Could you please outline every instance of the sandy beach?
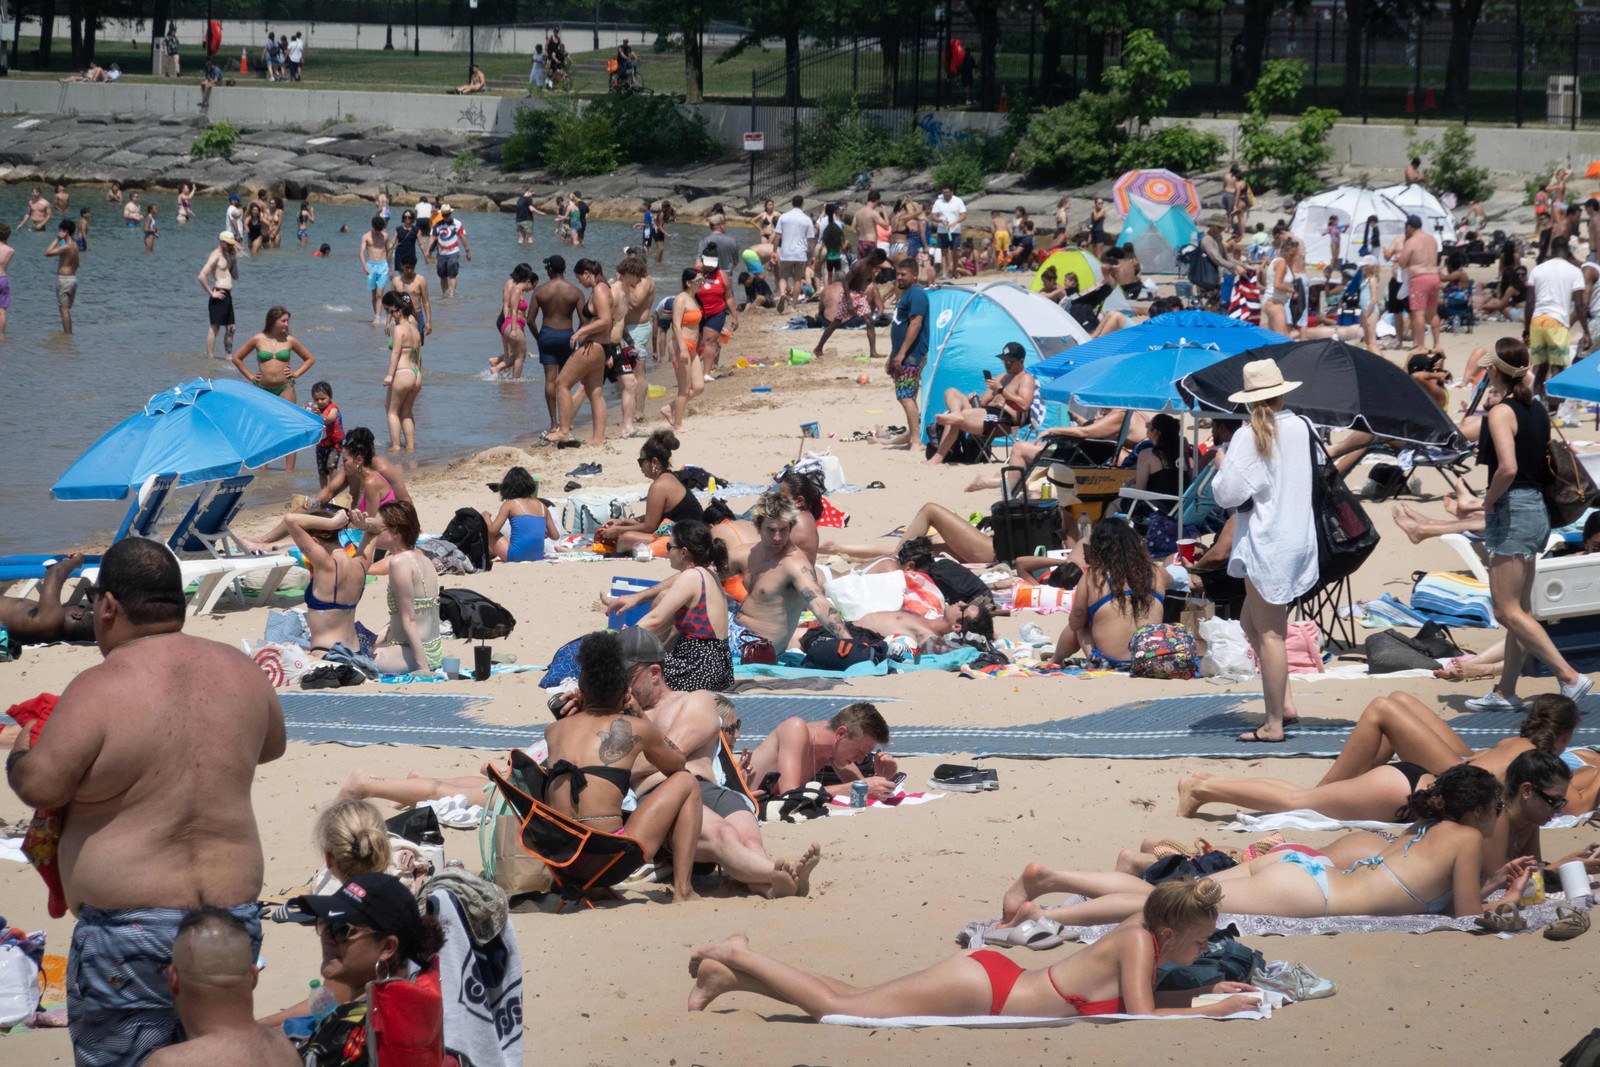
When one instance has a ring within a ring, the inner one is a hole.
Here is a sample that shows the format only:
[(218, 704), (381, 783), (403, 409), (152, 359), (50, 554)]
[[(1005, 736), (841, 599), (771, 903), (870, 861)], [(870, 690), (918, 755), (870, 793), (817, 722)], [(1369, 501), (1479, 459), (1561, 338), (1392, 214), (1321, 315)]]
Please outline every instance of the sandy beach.
[[(1452, 933), (1249, 939), (1267, 958), (1302, 962), (1339, 985), (1336, 997), (1292, 1006), (1268, 1021), (1216, 1025), (1196, 1021), (1079, 1025), (1045, 1031), (869, 1031), (814, 1025), (797, 1010), (741, 993), (721, 999), (705, 1014), (686, 1013), (689, 951), (735, 931), (781, 958), (853, 981), (876, 982), (926, 966), (959, 950), (952, 939), (964, 923), (997, 915), (1001, 894), (1028, 861), (1107, 870), (1120, 849), (1151, 835), (1242, 847), (1252, 838), (1215, 829), (1224, 817), (1185, 821), (1174, 816), (1177, 778), (1198, 768), (1316, 782), (1327, 760), (1267, 758), (1261, 747), (1240, 746), (1237, 760), (997, 760), (1001, 789), (898, 810), (764, 828), (769, 852), (786, 857), (817, 840), (825, 853), (809, 898), (771, 902), (725, 891), (697, 904), (666, 906), (666, 887), (629, 892), (625, 903), (563, 914), (519, 913), (514, 920), (524, 960), (527, 1061), (575, 1065), (908, 1064), (928, 1065), (1083, 1063), (1396, 1062), (1407, 1065), (1553, 1061), (1594, 1025), (1593, 940), (1556, 945), (1537, 936), (1501, 939)], [(724, 372), (690, 419), (677, 458), (730, 480), (760, 482), (797, 454), (800, 424), (816, 420), (852, 483), (886, 486), (834, 498), (852, 516), (845, 540), (870, 540), (908, 521), (921, 503), (935, 499), (962, 513), (987, 509), (994, 495), (962, 492), (975, 469), (924, 467), (921, 455), (844, 440), (853, 432), (901, 420), (881, 364), (867, 364), (864, 332), (836, 333), (824, 359), (799, 368), (777, 363), (791, 346), (811, 347), (817, 332), (767, 332), (779, 319), (750, 314), (724, 357), (768, 365)], [(309, 839), (314, 814), (356, 767), (378, 775), (466, 775), (506, 753), (446, 748), (290, 744), (286, 757), (259, 770), (254, 797), (267, 860), (266, 893), (301, 884), (320, 862)], [(880, 707), (895, 725), (1020, 724), (1087, 713), (1143, 698), (1218, 691), (1210, 682), (1154, 682), (1118, 676), (977, 681), (931, 672), (860, 680), (840, 693), (893, 700)], [(614, 574), (665, 576), (666, 563), (497, 565), (490, 573), (444, 580), (491, 595), (518, 616), (517, 630), (495, 648), (542, 665), (559, 645), (604, 623), (593, 605)], [(603, 449), (499, 449), (421, 472), (411, 486), (427, 530), (438, 533), (458, 507), (494, 504), (484, 485), (518, 462), (542, 477), (544, 495), (555, 495), (579, 462), (602, 462), (605, 474), (583, 480), (595, 489), (636, 485), (635, 441), (610, 441)], [(1353, 718), (1372, 697), (1402, 688), (1450, 716), (1488, 684), (1381, 678), (1296, 682), (1302, 716)], [(1433, 540), (1416, 546), (1393, 526), (1387, 503), (1368, 508), (1385, 536), (1376, 554), (1354, 580), (1357, 597), (1408, 596), (1413, 571), (1455, 569), (1456, 556)], [(318, 941), (309, 929), (268, 923), (255, 1010), (263, 1016), (300, 1000), (318, 969)], [(394, 690), (492, 695), (480, 718), (495, 725), (526, 726), (530, 743), (548, 719), (538, 672)], [(0, 669), (3, 704), (61, 688), (99, 656), (91, 647), (49, 646)], [(0, 914), (10, 926), (48, 931), (50, 953), (66, 953), (72, 920), (47, 920), (41, 882), (26, 866), (0, 863)], [(38, 1031), (0, 1041), (6, 1064), (70, 1063), (66, 1031)], [(267, 613), (258, 606), (192, 620), (186, 631), (232, 644), (261, 636)], [(1459, 377), (1469, 351), (1521, 326), (1500, 323), (1445, 337), (1450, 369)], [(447, 830), (447, 855), (479, 868), (476, 833)], [(1592, 829), (1546, 833), (1547, 858), (1600, 838)], [(1066, 618), (1023, 613), (996, 620), (1002, 637), (1035, 620), (1053, 637)], [(380, 631), (385, 617), (381, 584), (369, 588), (357, 617)], [(938, 758), (904, 759), (911, 783), (924, 783)], [(1472, 650), (1494, 641), (1494, 631), (1456, 630), (1457, 641)], [(0, 790), (0, 820), (29, 815), (10, 790)], [(1024, 966), (1039, 966), (1071, 946), (1048, 953), (1012, 952)], [(529, 410), (542, 409), (538, 381), (525, 381)], [(1555, 690), (1553, 678), (1527, 682), (1522, 695)], [(1422, 489), (1435, 496), (1445, 484), (1427, 470)], [(672, 386), (668, 369), (652, 366), (651, 380)], [(271, 517), (254, 515), (245, 530), (260, 533)], [(1592, 429), (1567, 427), (1568, 438), (1594, 438)], [(1467, 392), (1451, 391), (1452, 417)], [(1437, 502), (1411, 506), (1443, 516)], [(662, 425), (651, 403), (647, 430)], [(1313, 845), (1334, 835), (1300, 834)]]

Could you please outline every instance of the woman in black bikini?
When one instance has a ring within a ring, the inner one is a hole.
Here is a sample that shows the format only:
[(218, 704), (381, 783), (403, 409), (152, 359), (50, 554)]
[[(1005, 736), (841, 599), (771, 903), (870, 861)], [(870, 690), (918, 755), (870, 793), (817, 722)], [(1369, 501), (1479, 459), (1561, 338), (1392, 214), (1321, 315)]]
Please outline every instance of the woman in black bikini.
[[(543, 801), (557, 811), (601, 833), (625, 836), (639, 843), (648, 860), (670, 836), (673, 854), (681, 859), (673, 866), (673, 891), (675, 901), (699, 899), (691, 887), (692, 861), (701, 827), (702, 803), (698, 781), (685, 768), (684, 755), (648, 719), (627, 713), (626, 704), (633, 665), (625, 660), (621, 638), (615, 632), (603, 631), (586, 636), (578, 652), (580, 708), (546, 727), (544, 737), (548, 748), (546, 792)], [(668, 778), (639, 799), (636, 809), (625, 818), (620, 805), (629, 788), (633, 767), (641, 755)]]
[(741, 934), (693, 952), (688, 970), (696, 978), (687, 1003), (690, 1011), (703, 1011), (724, 994), (746, 991), (796, 1006), (815, 1019), (837, 1014), (871, 1018), (1009, 1016), (1057, 1018), (1111, 1014), (1224, 1016), (1256, 1007), (1256, 999), (1239, 996), (1190, 1008), (1195, 993), (1248, 993), (1255, 987), (1234, 982), (1158, 996), (1154, 991), (1156, 968), (1162, 964), (1187, 965), (1202, 953), (1215, 926), (1221, 890), (1213, 880), (1163, 882), (1143, 903), (1143, 923), (1130, 923), (1048, 967), (1027, 971), (999, 952), (986, 949), (949, 958), (922, 971), (873, 986), (859, 987), (755, 953)]
[(691, 519), (704, 521), (704, 513), (699, 501), (683, 484), (670, 467), (671, 456), (679, 446), (679, 440), (670, 429), (662, 429), (651, 433), (639, 450), (638, 464), (642, 474), (652, 481), (645, 499), (645, 515), (639, 519), (617, 518), (604, 523), (596, 533), (596, 540), (613, 546), (617, 552), (628, 552), (641, 543), (648, 544), (656, 538), (662, 525)]
[(578, 447), (571, 430), (582, 398), (572, 390), (581, 383), (590, 406), (592, 421), (591, 446), (603, 445), (606, 417), (603, 388), (607, 363), (618, 354), (620, 346), (608, 343), (612, 327), (612, 294), (600, 263), (592, 259), (581, 259), (574, 265), (574, 275), (579, 284), (589, 289), (588, 299), (579, 309), (582, 326), (572, 333), (570, 343), (572, 354), (560, 371), (557, 382), (558, 424), (540, 436), (539, 444)]

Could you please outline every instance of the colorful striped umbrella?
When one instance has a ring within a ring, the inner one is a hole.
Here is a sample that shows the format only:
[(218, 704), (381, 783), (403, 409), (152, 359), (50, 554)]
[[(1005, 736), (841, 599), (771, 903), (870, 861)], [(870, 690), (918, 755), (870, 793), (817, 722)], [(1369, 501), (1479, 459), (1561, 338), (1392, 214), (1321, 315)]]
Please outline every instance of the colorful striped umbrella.
[(1149, 212), (1152, 216), (1171, 208), (1181, 208), (1193, 219), (1198, 220), (1201, 212), (1200, 197), (1191, 181), (1167, 169), (1145, 169), (1126, 172), (1116, 182), (1113, 188), (1115, 204), (1122, 215), (1127, 216), (1134, 200), (1157, 210)]

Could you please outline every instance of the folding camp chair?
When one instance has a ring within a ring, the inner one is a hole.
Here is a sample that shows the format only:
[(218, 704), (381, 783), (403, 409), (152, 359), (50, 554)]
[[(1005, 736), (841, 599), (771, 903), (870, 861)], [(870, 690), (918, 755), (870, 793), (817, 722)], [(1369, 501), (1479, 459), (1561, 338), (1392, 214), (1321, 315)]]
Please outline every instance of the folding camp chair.
[(1448, 493), (1454, 493), (1457, 480), (1468, 475), (1475, 463), (1475, 447), (1453, 448), (1433, 446), (1416, 446), (1392, 441), (1376, 440), (1362, 447), (1366, 454), (1389, 457), (1400, 470), (1403, 477), (1392, 488), (1369, 498), (1379, 501), (1398, 497), (1407, 494), (1411, 473), (1421, 469), (1433, 469), (1446, 481)]
[(1182, 530), (1206, 530), (1221, 513), (1214, 501), (1211, 485), (1219, 468), (1215, 463), (1207, 463), (1189, 484), (1184, 486), (1182, 497), (1157, 493), (1125, 486), (1119, 492), (1118, 503), (1126, 506), (1118, 508), (1118, 513), (1137, 526), (1148, 520), (1149, 515), (1156, 513), (1171, 514), (1174, 506), (1181, 501), (1182, 509), (1180, 524)]
[[(131, 536), (152, 538), (179, 475), (175, 474), (152, 476), (136, 494), (113, 538), (113, 544)], [(11, 595), (25, 597), (31, 594), (42, 580), (50, 562), (61, 557), (65, 553), (11, 555), (0, 557), (0, 589), (9, 583), (22, 583)], [(98, 568), (100, 556), (88, 556), (73, 577), (83, 579), (88, 568)]]
[(201, 493), (191, 505), (168, 540), (168, 545), (178, 555), (205, 554), (217, 559), (249, 555), (230, 528), (242, 508), (245, 491), (254, 479), (254, 475), (242, 475), (218, 481), (209, 493)]
[(436, 955), (414, 978), (394, 977), (372, 982), (367, 987), (369, 1007), (367, 1022), (367, 1046), (371, 1063), (391, 1067), (454, 1067), (459, 1061), (444, 1051), (444, 1012), (439, 959)]
[(507, 772), (491, 766), (485, 769), (521, 822), (521, 846), (546, 864), (562, 898), (558, 913), (570, 902), (579, 900), (592, 909), (589, 893), (618, 885), (648, 860), (641, 843), (627, 836), (596, 831), (546, 805), (542, 800), (546, 780), (544, 770), (522, 750), (513, 750)]

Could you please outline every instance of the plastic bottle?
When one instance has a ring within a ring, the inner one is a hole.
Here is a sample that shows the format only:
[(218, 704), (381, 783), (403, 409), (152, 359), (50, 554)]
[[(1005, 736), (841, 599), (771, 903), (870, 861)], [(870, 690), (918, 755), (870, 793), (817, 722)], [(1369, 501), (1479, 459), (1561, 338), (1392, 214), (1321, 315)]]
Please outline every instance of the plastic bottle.
[(9, 633), (7, 627), (0, 623), (0, 662), (8, 662), (11, 658), (9, 644)]
[(1544, 881), (1541, 872), (1535, 871), (1530, 875), (1519, 903), (1525, 906), (1535, 905), (1544, 903), (1545, 897)]
[(634, 546), (632, 554), (634, 561), (645, 562), (650, 561), (653, 557), (651, 546), (649, 542), (640, 542)]
[(338, 1004), (336, 996), (318, 979), (312, 979), (309, 984), (308, 1006), (314, 1021), (313, 1026), (319, 1025), (328, 1016), (337, 1010)]

